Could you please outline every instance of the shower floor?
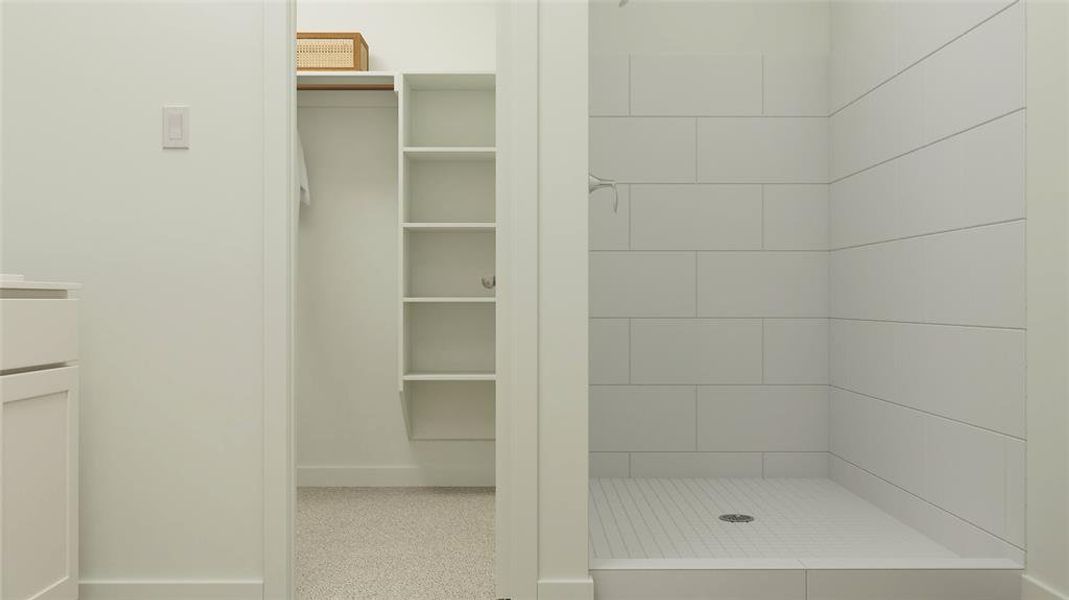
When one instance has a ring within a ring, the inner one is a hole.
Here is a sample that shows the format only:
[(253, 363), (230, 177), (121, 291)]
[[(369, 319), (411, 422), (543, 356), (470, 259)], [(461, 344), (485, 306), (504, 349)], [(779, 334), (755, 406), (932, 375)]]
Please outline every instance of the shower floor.
[[(956, 559), (957, 555), (830, 480), (826, 479), (670, 479), (591, 479), (590, 484), (590, 554), (596, 569), (598, 561), (620, 559), (870, 559)], [(719, 520), (720, 514), (741, 513), (755, 517), (751, 523), (732, 523)]]

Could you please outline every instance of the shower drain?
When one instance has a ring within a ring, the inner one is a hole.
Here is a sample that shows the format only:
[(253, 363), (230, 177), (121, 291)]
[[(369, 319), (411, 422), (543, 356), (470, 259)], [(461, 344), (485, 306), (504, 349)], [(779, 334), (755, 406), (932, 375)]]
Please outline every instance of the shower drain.
[(719, 516), (719, 520), (732, 523), (748, 523), (754, 521), (754, 517), (750, 515), (742, 514), (724, 514)]

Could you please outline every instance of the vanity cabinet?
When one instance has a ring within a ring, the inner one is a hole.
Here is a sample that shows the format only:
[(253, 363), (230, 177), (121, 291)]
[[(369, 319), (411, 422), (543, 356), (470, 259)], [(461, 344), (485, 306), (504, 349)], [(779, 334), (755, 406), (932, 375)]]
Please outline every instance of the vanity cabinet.
[(0, 279), (0, 597), (4, 600), (66, 600), (78, 597), (78, 351), (77, 300), (68, 297), (75, 285), (34, 282), (8, 278)]

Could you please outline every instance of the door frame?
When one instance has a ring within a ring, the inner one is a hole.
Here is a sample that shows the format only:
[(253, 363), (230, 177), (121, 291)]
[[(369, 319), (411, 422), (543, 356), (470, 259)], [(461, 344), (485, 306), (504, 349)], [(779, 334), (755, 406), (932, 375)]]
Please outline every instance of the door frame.
[[(498, 0), (498, 230), (496, 246), (499, 275), (497, 358), (499, 409), (496, 416), (497, 548), (495, 569), (499, 596), (513, 600), (553, 599), (588, 600), (594, 598), (587, 557), (588, 436), (587, 425), (587, 100), (588, 0)], [(293, 323), (296, 209), (295, 146), (295, 0), (262, 0), (264, 13), (263, 262), (263, 599), (286, 600), (294, 597), (293, 556), (295, 492), (293, 425)]]

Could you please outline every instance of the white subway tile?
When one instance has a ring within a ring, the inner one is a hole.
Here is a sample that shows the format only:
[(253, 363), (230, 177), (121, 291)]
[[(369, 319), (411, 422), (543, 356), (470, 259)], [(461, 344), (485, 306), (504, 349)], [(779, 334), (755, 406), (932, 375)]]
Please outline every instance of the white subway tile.
[(598, 54), (591, 54), (589, 58), (589, 116), (620, 116), (629, 114), (629, 57), (625, 54), (608, 55)]
[(827, 384), (828, 378), (829, 322), (825, 319), (765, 319), (764, 324), (764, 382), (782, 384)]
[(693, 250), (760, 249), (762, 232), (761, 185), (633, 185), (631, 193), (631, 245), (635, 250)]
[(1004, 558), (1023, 564), (1025, 555), (1020, 549), (915, 495), (905, 491), (850, 464), (833, 455), (830, 459), (831, 478), (854, 493), (965, 558)]
[(1024, 327), (1026, 323), (1026, 303), (1025, 222), (1010, 223), (931, 236), (923, 238), (925, 259), (924, 278), (921, 283), (924, 294), (925, 311), (920, 321), (928, 322), (957, 323), (1010, 327)]
[(589, 473), (591, 478), (626, 478), (630, 476), (629, 465), (629, 454), (622, 452), (591, 452), (589, 455)]
[(872, 446), (868, 437), (869, 417), (872, 413), (870, 406), (873, 399), (832, 387), (829, 392), (829, 448), (832, 453), (862, 468), (867, 468), (872, 465)]
[(1024, 222), (1015, 222), (831, 252), (831, 317), (1010, 327), (1024, 327)]
[(831, 326), (831, 383), (835, 385), (935, 414), (1020, 437), (1025, 435), (1025, 331), (896, 323), (833, 320)]
[(756, 54), (748, 55), (681, 54), (647, 55), (638, 54), (631, 57), (631, 107), (633, 115), (694, 116), (728, 115), (733, 116), (761, 114), (762, 90), (761, 56)]
[(768, 478), (829, 478), (829, 456), (827, 452), (776, 452), (764, 454), (764, 466), (763, 477)]
[(913, 199), (904, 198), (899, 192), (898, 161), (892, 161), (831, 184), (829, 196), (829, 235), (831, 249), (904, 237), (907, 207), (903, 205)]
[(926, 142), (958, 132), (992, 118), (1023, 107), (1025, 103), (1025, 29), (1024, 4), (1018, 3), (938, 52), (922, 63), (924, 75), (924, 109)]
[(698, 118), (698, 181), (713, 183), (828, 183), (828, 133), (827, 120), (823, 118), (745, 118)]
[(1024, 26), (1023, 5), (1018, 4), (982, 25), (838, 112), (830, 118), (832, 143), (831, 172), (833, 179), (845, 176), (949, 135), (957, 133), (1024, 106)]
[(1008, 541), (1022, 548), (1026, 547), (1026, 521), (1027, 467), (1026, 444), (1020, 440), (1006, 439), (1006, 523), (1005, 536)]
[(732, 317), (823, 317), (828, 315), (828, 254), (821, 252), (716, 252), (698, 254), (698, 312), (699, 316)]
[(1010, 220), (1024, 218), (1024, 114), (1016, 113), (940, 142), (831, 185), (831, 229), (832, 247), (842, 247)]
[(793, 53), (789, 54), (769, 54), (764, 56), (764, 115), (803, 116), (827, 116), (829, 112), (829, 56), (823, 55)]
[(764, 248), (774, 250), (828, 250), (829, 198), (829, 189), (827, 185), (816, 185), (765, 185), (763, 191), (764, 221)]
[(851, 102), (889, 77), (896, 71), (895, 56), (895, 30), (889, 24), (894, 22), (895, 2), (866, 2), (850, 1), (846, 2), (832, 2), (830, 7), (831, 25), (831, 68), (830, 73), (832, 105), (837, 108)]
[(926, 490), (927, 462), (925, 452), (926, 421), (938, 418), (929, 416), (914, 410), (879, 400), (870, 400), (864, 404), (867, 411), (864, 435), (869, 446), (867, 451), (868, 463), (865, 467), (890, 482), (906, 490), (923, 496)]
[(889, 320), (924, 321), (924, 298), (923, 275), (925, 256), (923, 239), (911, 239), (897, 242), (830, 252), (830, 313), (832, 317)]
[(1006, 459), (1004, 437), (988, 431), (936, 417), (928, 417), (926, 421), (925, 448), (927, 467), (925, 493), (921, 495), (935, 504), (996, 535), (1004, 536), (1006, 521)]
[(920, 2), (906, 2), (894, 3), (895, 11), (894, 29), (895, 33), (896, 67), (902, 69), (909, 66), (965, 33), (1015, 0), (967, 0), (963, 1)]
[(646, 386), (597, 386), (590, 389), (590, 451), (664, 451), (693, 450), (695, 446), (695, 391), (693, 387), (672, 386), (668, 387)]
[(633, 383), (658, 384), (675, 383), (713, 384), (722, 383), (761, 383), (762, 324), (760, 320), (736, 319), (637, 319), (632, 321), (631, 339), (632, 345), (631, 373)]
[(592, 319), (589, 323), (589, 352), (590, 370), (589, 375), (591, 384), (625, 384), (629, 382), (629, 323), (627, 319)]
[(632, 477), (661, 477), (706, 478), (733, 477), (738, 478), (758, 478), (762, 476), (762, 454), (755, 452), (661, 452), (657, 453), (633, 453), (632, 458)]
[(710, 386), (698, 388), (698, 449), (705, 451), (825, 451), (828, 447), (828, 394), (826, 386)]
[(590, 135), (589, 141), (590, 171), (598, 176), (626, 183), (687, 183), (696, 181), (695, 140), (695, 120), (691, 118), (622, 118), (605, 117), (589, 119)]
[(921, 69), (909, 69), (834, 115), (830, 118), (830, 173), (832, 181), (841, 178), (918, 147), (925, 142), (924, 103), (924, 77)]
[(693, 316), (695, 312), (695, 256), (691, 253), (631, 253), (594, 253), (590, 255), (590, 315), (594, 317), (650, 317)]

